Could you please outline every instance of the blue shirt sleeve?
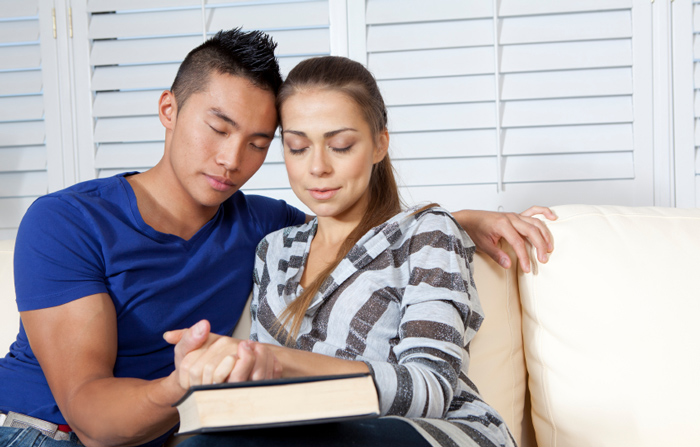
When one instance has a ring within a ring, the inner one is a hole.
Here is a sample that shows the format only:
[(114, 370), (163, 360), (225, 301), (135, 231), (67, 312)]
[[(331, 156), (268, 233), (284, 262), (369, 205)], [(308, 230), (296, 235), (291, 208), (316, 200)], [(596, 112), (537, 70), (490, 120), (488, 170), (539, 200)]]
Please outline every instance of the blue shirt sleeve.
[(17, 304), (20, 311), (25, 311), (56, 306), (93, 294), (107, 292), (105, 282), (104, 263), (95, 234), (85, 216), (75, 207), (58, 197), (49, 195), (40, 198), (32, 204), (23, 218), (17, 234), (14, 258), (14, 270)]
[(261, 226), (263, 236), (283, 228), (295, 225), (299, 225), (305, 223), (306, 214), (300, 210), (286, 203), (285, 201), (262, 196), (250, 195), (246, 197), (251, 206), (251, 209), (256, 215), (257, 220)]

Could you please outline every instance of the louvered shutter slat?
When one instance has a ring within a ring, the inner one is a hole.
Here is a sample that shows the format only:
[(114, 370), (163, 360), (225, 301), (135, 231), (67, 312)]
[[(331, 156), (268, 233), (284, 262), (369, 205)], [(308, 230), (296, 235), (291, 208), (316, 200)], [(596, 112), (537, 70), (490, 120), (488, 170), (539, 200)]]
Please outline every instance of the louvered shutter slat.
[(25, 45), (14, 47), (0, 47), (0, 70), (5, 70), (24, 69), (32, 67), (39, 67), (41, 64), (41, 59), (40, 48), (38, 44), (34, 45)]
[(3, 147), (0, 151), (0, 171), (10, 170), (13, 171), (38, 171), (46, 169), (46, 151), (44, 146), (39, 145), (37, 146), (9, 147)]
[(43, 98), (39, 95), (34, 96), (12, 97), (0, 98), (0, 121), (20, 121), (41, 120), (43, 117)]
[(36, 16), (38, 13), (38, 0), (0, 0), (0, 19), (9, 18), (23, 17)]
[(379, 86), (385, 102), (388, 106), (397, 105), (409, 105), (442, 103), (491, 101), (495, 100), (494, 76), (458, 76), (456, 77), (442, 77), (379, 81)]
[(578, 70), (553, 71), (530, 73), (511, 73), (503, 76), (503, 80), (501, 96), (502, 100), (512, 100), (542, 98), (554, 98), (594, 96), (629, 95), (633, 93), (632, 72), (629, 67), (623, 68)]
[(37, 69), (32, 70), (7, 72), (0, 72), (0, 95), (17, 95), (32, 94), (41, 92), (42, 88), (42, 75), (41, 71)]
[(368, 29), (368, 52), (412, 50), (469, 46), (493, 45), (493, 28), (491, 19), (482, 20), (450, 21), (440, 22), (438, 27), (435, 23), (414, 23), (386, 26), (373, 26)]

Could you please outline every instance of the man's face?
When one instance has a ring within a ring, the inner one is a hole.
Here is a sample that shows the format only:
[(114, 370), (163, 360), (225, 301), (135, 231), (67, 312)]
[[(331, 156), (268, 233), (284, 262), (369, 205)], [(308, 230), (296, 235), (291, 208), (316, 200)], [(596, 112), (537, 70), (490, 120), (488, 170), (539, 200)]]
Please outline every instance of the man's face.
[(163, 120), (163, 108), (161, 104), (161, 120), (169, 131), (170, 137), (166, 147), (166, 154), (176, 179), (175, 187), (182, 189), (183, 200), (188, 201), (190, 205), (207, 208), (216, 208), (238, 190), (262, 166), (277, 125), (274, 93), (255, 86), (245, 78), (226, 74), (212, 73), (205, 90), (192, 94), (181, 109), (174, 106), (171, 121)]

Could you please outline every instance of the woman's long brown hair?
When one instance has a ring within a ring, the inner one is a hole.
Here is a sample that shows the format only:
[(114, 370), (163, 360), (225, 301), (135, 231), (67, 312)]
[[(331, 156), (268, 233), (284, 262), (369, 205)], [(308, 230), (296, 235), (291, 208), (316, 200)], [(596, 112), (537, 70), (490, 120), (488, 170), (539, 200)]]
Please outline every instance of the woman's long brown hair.
[[(315, 89), (325, 89), (343, 93), (353, 100), (362, 112), (376, 142), (381, 134), (387, 127), (387, 111), (376, 81), (370, 72), (359, 63), (343, 57), (325, 56), (305, 60), (293, 68), (284, 82), (277, 97), (277, 108), (279, 113), (285, 101), (299, 91)], [(287, 345), (293, 344), (297, 337), (305, 314), (313, 298), (319, 291), (324, 282), (361, 237), (371, 229), (383, 223), (401, 211), (401, 201), (389, 154), (373, 166), (369, 187), (369, 200), (367, 209), (361, 221), (341, 246), (333, 262), (319, 274), (300, 296), (290, 303), (281, 316), (281, 324), (278, 331), (278, 337), (284, 328), (288, 328)]]

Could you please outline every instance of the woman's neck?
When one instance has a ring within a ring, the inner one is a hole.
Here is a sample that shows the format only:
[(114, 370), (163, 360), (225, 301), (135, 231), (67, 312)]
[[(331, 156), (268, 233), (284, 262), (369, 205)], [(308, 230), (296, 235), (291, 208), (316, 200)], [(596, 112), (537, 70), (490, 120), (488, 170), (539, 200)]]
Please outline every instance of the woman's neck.
[(300, 281), (302, 287), (307, 287), (326, 269), (336, 261), (341, 248), (355, 228), (358, 226), (366, 210), (366, 206), (361, 209), (362, 213), (352, 213), (352, 215), (325, 217), (321, 216), (317, 217), (317, 229), (310, 245), (309, 251), (305, 268)]

